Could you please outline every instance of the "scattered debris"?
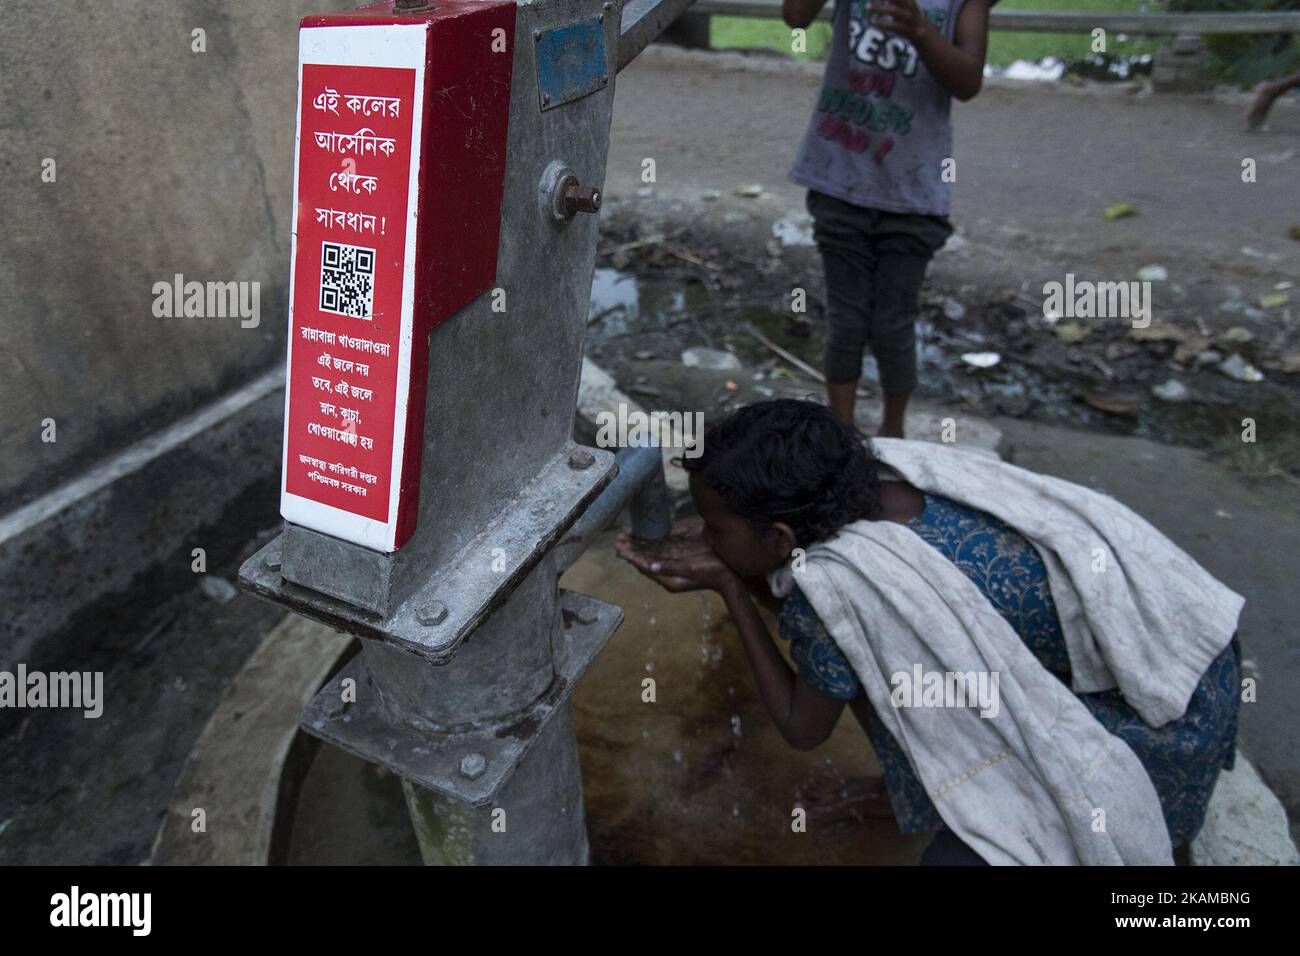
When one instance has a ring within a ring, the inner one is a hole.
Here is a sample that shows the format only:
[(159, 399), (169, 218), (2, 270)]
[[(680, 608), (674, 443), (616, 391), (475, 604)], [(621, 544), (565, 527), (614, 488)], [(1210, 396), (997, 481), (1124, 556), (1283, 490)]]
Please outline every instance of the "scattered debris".
[(1103, 217), (1107, 220), (1116, 220), (1127, 217), (1137, 215), (1137, 208), (1128, 202), (1121, 202), (1112, 205), (1106, 208), (1103, 213)]
[(1264, 375), (1239, 354), (1235, 353), (1219, 364), (1219, 370), (1229, 377), (1239, 381), (1254, 383), (1264, 381)]
[(626, 303), (617, 303), (601, 310), (590, 317), (588, 321), (589, 326), (597, 324), (609, 314), (619, 311), (626, 311)]
[(1019, 418), (1028, 414), (1036, 404), (1036, 400), (1021, 382), (986, 382), (983, 387), (986, 392), (992, 396), (996, 410), (1001, 414)]
[(1290, 298), (1288, 292), (1282, 291), (1283, 292), (1268, 293), (1260, 296), (1258, 301), (1260, 307), (1264, 309), (1277, 308), (1287, 304)]
[(677, 249), (672, 249), (669, 253), (686, 262), (703, 267), (712, 271), (718, 272), (722, 271), (722, 267), (715, 263), (703, 260), (689, 252)]
[(1183, 383), (1175, 379), (1170, 379), (1162, 384), (1153, 386), (1151, 390), (1155, 397), (1163, 401), (1173, 403), (1184, 402), (1190, 400), (1190, 392)]
[(1270, 369), (1288, 374), (1295, 374), (1300, 373), (1300, 347), (1262, 360), (1261, 364)]
[(751, 324), (747, 324), (746, 329), (753, 337), (769, 350), (819, 382), (825, 383), (825, 378), (823, 374), (787, 350), (782, 348), (769, 340)]
[[(1012, 80), (1035, 81), (1055, 81), (1060, 79), (1065, 72), (1066, 64), (1063, 60), (1048, 55), (1038, 63), (1027, 60), (1016, 60), (1001, 71), (1002, 78)], [(986, 66), (986, 73), (991, 72), (993, 68)]]
[(611, 248), (599, 251), (597, 255), (605, 255), (618, 256), (649, 245), (653, 245), (664, 242), (667, 237), (664, 233), (654, 233), (632, 240)]
[(1240, 297), (1227, 300), (1222, 303), (1218, 306), (1218, 310), (1230, 314), (1242, 314), (1248, 311), (1259, 311), (1251, 309)]
[(784, 331), (785, 335), (796, 338), (809, 338), (813, 332), (813, 323), (805, 316), (795, 313), (785, 315)]
[(1199, 353), (1196, 357), (1196, 361), (1197, 365), (1202, 366), (1214, 365), (1220, 363), (1223, 358), (1222, 353), (1216, 350), (1208, 349)]
[(1067, 343), (1072, 344), (1080, 342), (1087, 338), (1090, 330), (1086, 327), (1077, 322), (1066, 322), (1055, 326), (1054, 331), (1058, 338)]
[(683, 351), (681, 355), (681, 361), (684, 366), (697, 368), (714, 369), (740, 369), (744, 365), (734, 353), (723, 350), (701, 347), (692, 347)]
[(199, 580), (199, 590), (205, 598), (216, 601), (221, 604), (227, 604), (238, 596), (238, 589), (225, 579), (219, 576), (205, 574)]
[[(1200, 361), (1201, 356), (1205, 354), (1210, 344), (1209, 339), (1201, 336), (1192, 335), (1178, 344), (1172, 357), (1176, 363), (1185, 364), (1194, 361)], [(1213, 358), (1207, 361), (1218, 361), (1220, 353), (1214, 352)]]
[(1130, 417), (1136, 417), (1142, 406), (1142, 400), (1140, 396), (1129, 393), (1106, 393), (1086, 392), (1083, 400), (1092, 407), (1109, 414)]
[[(1165, 281), (1158, 318), (1145, 325), (1045, 312), (1036, 276), (1007, 286), (927, 284), (916, 337), (923, 377), (933, 396), (986, 413), (1063, 420), (1164, 440), (1206, 444), (1227, 422), (1264, 402), (1276, 422), (1300, 405), (1290, 394), (1300, 382), (1300, 329), (1293, 297), (1280, 306), (1262, 296), (1284, 293), (1277, 276), (1232, 286), (1200, 280), (1177, 283), (1168, 277), (1181, 270), (1173, 264), (1138, 260), (1145, 281)], [(826, 321), (823, 279), (816, 255), (789, 245), (790, 229), (803, 227), (806, 219), (793, 208), (762, 224), (768, 234), (752, 245), (733, 248), (711, 234), (644, 235), (652, 226), (631, 211), (602, 225), (601, 268), (614, 267), (640, 286), (640, 299), (591, 329), (592, 354), (606, 348), (612, 361), (676, 356), (689, 346), (725, 347), (746, 369), (720, 374), (705, 404), (723, 408), (767, 394), (817, 394)], [(861, 394), (879, 397), (875, 362), (865, 363)], [(592, 312), (628, 297), (624, 287), (594, 301)], [(1300, 469), (1284, 461), (1283, 469), (1300, 476)], [(729, 376), (739, 387), (723, 387)]]
[(746, 198), (758, 198), (763, 195), (764, 189), (762, 185), (757, 183), (753, 183), (745, 186), (738, 187), (734, 192), (737, 197)]
[(957, 300), (951, 297), (946, 297), (942, 306), (942, 313), (945, 318), (951, 321), (959, 321), (966, 316), (966, 308)]
[(783, 246), (811, 246), (815, 244), (811, 222), (798, 220), (793, 217), (788, 217), (774, 221), (772, 228), (773, 235)]

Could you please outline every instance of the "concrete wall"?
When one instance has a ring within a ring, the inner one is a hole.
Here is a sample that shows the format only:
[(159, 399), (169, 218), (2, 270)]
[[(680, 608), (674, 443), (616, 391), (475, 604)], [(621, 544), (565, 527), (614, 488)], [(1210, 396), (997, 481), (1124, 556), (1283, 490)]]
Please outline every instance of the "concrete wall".
[[(292, 187), (297, 21), (304, 14), (349, 6), (348, 0), (164, 0), (111, 0), (89, 3), (8, 0), (0, 17), (0, 194), (4, 216), (0, 263), (0, 431), (8, 437), (8, 453), (0, 457), (0, 514), (34, 497), (114, 451), (175, 420), (283, 360)], [(177, 274), (199, 281), (259, 281), (260, 325), (242, 329), (238, 318), (155, 318), (153, 285)], [(42, 160), (55, 159), (57, 181), (42, 182)], [(57, 441), (42, 442), (42, 420), (55, 420)], [(206, 32), (206, 53), (192, 52), (194, 29)]]

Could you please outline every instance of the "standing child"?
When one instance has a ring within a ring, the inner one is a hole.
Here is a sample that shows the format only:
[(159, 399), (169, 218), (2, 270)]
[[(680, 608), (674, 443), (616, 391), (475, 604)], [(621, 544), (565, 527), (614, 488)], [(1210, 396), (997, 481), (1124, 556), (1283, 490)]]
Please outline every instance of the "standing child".
[[(824, 265), (829, 323), (824, 365), (829, 403), (839, 417), (851, 424), (864, 347), (869, 346), (877, 361), (883, 400), (881, 436), (903, 437), (904, 413), (916, 383), (915, 326), (921, 285), (929, 261), (953, 231), (948, 219), (950, 184), (955, 178), (949, 110), (952, 96), (966, 102), (980, 91), (985, 60), (989, 9), (996, 0), (835, 0), (832, 45), (820, 97), (789, 178), (808, 188), (807, 205)], [(805, 28), (814, 20), (826, 0), (783, 0), (783, 18), (790, 27)]]

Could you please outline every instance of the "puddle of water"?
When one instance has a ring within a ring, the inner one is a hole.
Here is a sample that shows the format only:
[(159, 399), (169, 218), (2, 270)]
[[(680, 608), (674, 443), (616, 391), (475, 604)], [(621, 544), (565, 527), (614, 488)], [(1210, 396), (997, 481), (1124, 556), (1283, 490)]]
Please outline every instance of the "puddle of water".
[(630, 322), (634, 322), (640, 313), (640, 301), (639, 286), (636, 277), (611, 268), (596, 268), (593, 279), (589, 320), (601, 314), (602, 332), (606, 334), (626, 332)]
[[(794, 751), (784, 742), (763, 707), (737, 635), (721, 601), (713, 593), (668, 594), (614, 556), (612, 531), (601, 537), (564, 577), (561, 585), (623, 606), (625, 620), (574, 692), (573, 699), (592, 861), (596, 864), (915, 864), (930, 837), (900, 835), (893, 819), (862, 818), (854, 785), (880, 772), (866, 736), (847, 708), (831, 738), (814, 751)], [(303, 784), (286, 861), (295, 864), (419, 864), (418, 849), (397, 778), (336, 748), (321, 746)], [(806, 831), (794, 832), (795, 806), (807, 808)], [(644, 701), (646, 678), (654, 680), (655, 702)]]
[[(593, 862), (668, 864), (914, 864), (928, 838), (900, 836), (893, 820), (855, 819), (851, 810), (833, 809), (824, 796), (808, 814), (806, 833), (792, 831), (792, 811), (805, 794), (837, 794), (852, 781), (880, 773), (862, 728), (847, 710), (830, 739), (814, 751), (791, 750), (772, 723), (758, 695), (740, 641), (720, 599), (710, 593), (668, 594), (613, 555), (611, 533), (600, 539), (566, 575), (562, 585), (623, 606), (626, 619), (575, 692), (574, 704)], [(643, 702), (643, 680), (654, 679), (655, 703)]]
[(670, 327), (674, 321), (686, 318), (688, 305), (697, 311), (708, 301), (707, 293), (697, 285), (688, 286), (675, 282), (647, 282), (630, 273), (608, 268), (597, 268), (594, 273), (589, 319), (600, 317), (594, 327), (597, 338), (614, 337), (634, 331), (644, 331)]

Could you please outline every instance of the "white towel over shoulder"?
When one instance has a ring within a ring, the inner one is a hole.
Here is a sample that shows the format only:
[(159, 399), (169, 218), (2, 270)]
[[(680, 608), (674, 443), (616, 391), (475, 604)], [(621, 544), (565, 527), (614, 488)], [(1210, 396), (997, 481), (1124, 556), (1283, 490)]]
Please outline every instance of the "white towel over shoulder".
[[(1172, 862), (1167, 830), (1154, 787), (1132, 749), (1098, 722), (1078, 698), (1045, 669), (968, 577), (907, 527), (887, 521), (858, 521), (808, 551), (801, 572), (782, 569), (771, 580), (778, 595), (797, 583), (855, 670), (876, 712), (904, 750), (943, 819), (964, 841), (992, 863), (1158, 864)], [(1071, 661), (1075, 693), (1118, 688), (1147, 723), (1157, 727), (1182, 715), (1206, 668), (1231, 640), (1243, 601), (1135, 513), (1109, 497), (1065, 481), (1029, 472), (988, 456), (930, 443), (876, 438), (877, 457), (918, 488), (995, 515), (1025, 536), (1043, 557)], [(893, 674), (913, 674), (917, 663), (927, 674), (998, 675), (997, 716), (981, 717), (977, 706), (896, 707), (891, 700)]]

